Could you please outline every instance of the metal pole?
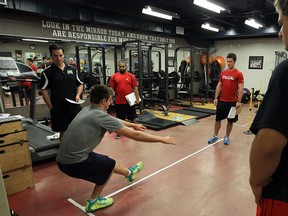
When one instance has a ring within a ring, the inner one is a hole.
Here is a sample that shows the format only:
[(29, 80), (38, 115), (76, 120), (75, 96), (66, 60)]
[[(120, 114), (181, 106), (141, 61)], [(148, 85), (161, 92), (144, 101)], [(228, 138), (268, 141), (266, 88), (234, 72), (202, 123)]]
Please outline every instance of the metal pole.
[(4, 93), (2, 87), (2, 83), (0, 79), (0, 111), (1, 113), (5, 113), (5, 109), (4, 96), (3, 97)]
[(91, 47), (89, 47), (87, 48), (88, 56), (88, 63), (87, 61), (88, 65), (88, 71), (87, 71), (89, 75), (92, 75), (92, 70), (93, 72), (92, 65), (92, 58), (91, 51)]
[(114, 71), (115, 69), (114, 74), (117, 70), (118, 72), (118, 63), (117, 54), (117, 50), (115, 46), (114, 48)]
[(103, 64), (102, 71), (104, 83), (104, 85), (107, 85), (106, 70), (106, 57), (105, 48), (104, 47), (100, 48), (102, 49), (102, 66)]
[(190, 62), (189, 66), (191, 79), (190, 82), (190, 106), (193, 107), (193, 101), (194, 85), (194, 74), (193, 70), (194, 68), (194, 64), (193, 60), (194, 62), (193, 53), (193, 49), (191, 46), (190, 53)]
[(164, 103), (167, 108), (168, 108), (169, 96), (169, 91), (168, 84), (169, 86), (168, 75), (168, 44), (165, 44), (165, 51), (164, 49), (165, 55), (165, 94), (166, 92), (165, 96), (165, 100)]
[(138, 57), (139, 73), (139, 96), (141, 99), (141, 101), (139, 105), (140, 113), (141, 115), (143, 108), (143, 55), (142, 50), (141, 43), (139, 40), (137, 43), (138, 53)]
[(35, 114), (36, 104), (35, 95), (35, 91), (37, 86), (36, 85), (36, 81), (31, 81), (32, 86), (31, 87), (32, 92), (31, 90), (30, 101), (30, 118), (34, 120), (35, 120)]
[(152, 46), (149, 46), (148, 51), (148, 76), (149, 90), (148, 88), (149, 94), (149, 98), (152, 99), (152, 86), (153, 80), (152, 65)]
[(79, 50), (79, 46), (75, 46), (76, 57), (77, 67), (78, 72), (80, 73), (80, 57)]

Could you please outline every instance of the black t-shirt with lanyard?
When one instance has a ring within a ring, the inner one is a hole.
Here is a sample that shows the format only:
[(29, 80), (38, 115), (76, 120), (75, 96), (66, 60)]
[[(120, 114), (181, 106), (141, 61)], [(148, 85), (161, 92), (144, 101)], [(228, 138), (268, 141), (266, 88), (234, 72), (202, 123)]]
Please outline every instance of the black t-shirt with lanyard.
[[(275, 130), (279, 132), (288, 138), (288, 60), (285, 60), (278, 65), (273, 72), (269, 84), (268, 89), (261, 104), (251, 127), (250, 130), (255, 134), (262, 128), (270, 128)], [(287, 143), (283, 150), (281, 157), (280, 163), (272, 176), (273, 182), (263, 188), (262, 196), (265, 198), (269, 198), (286, 202), (288, 202), (288, 146)]]

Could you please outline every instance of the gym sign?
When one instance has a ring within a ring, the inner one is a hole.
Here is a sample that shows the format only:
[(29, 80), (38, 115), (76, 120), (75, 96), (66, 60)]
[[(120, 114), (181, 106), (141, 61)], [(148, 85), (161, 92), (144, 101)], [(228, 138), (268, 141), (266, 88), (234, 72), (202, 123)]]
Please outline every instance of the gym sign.
[(145, 42), (162, 43), (175, 44), (175, 39), (144, 34), (139, 34), (139, 33), (116, 30), (98, 27), (95, 27), (83, 25), (70, 24), (66, 23), (46, 21), (42, 20), (41, 23), (41, 27), (49, 31), (49, 35), (53, 38), (62, 39), (74, 41), (97, 42), (113, 44), (120, 44), (125, 41), (134, 40), (141, 40)]

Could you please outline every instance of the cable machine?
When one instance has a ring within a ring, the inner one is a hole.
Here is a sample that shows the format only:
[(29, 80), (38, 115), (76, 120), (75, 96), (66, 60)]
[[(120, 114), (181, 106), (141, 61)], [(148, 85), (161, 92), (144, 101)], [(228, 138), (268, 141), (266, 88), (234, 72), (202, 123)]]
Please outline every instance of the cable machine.
[[(203, 74), (204, 74), (205, 96), (205, 102), (207, 102), (209, 93), (208, 87), (209, 85), (208, 73), (209, 63), (208, 58), (209, 60), (209, 49), (206, 49), (194, 47), (179, 47), (175, 49), (174, 54), (174, 67), (175, 71), (179, 71), (181, 73), (181, 77), (180, 88), (182, 84), (187, 85), (189, 85), (189, 91), (185, 93), (189, 93), (190, 98), (189, 96), (190, 107), (193, 107), (194, 85), (194, 81), (199, 82), (201, 79), (199, 72), (195, 70), (195, 64), (194, 59), (196, 59), (196, 53), (207, 53), (207, 60), (205, 65), (204, 66), (204, 70)], [(189, 50), (190, 62), (188, 65), (187, 62), (185, 61), (181, 63), (185, 66), (181, 65), (178, 70), (178, 52), (181, 50)], [(179, 97), (179, 93), (178, 88), (175, 88), (175, 93), (177, 99)], [(183, 70), (185, 71), (186, 69), (187, 74), (183, 74)], [(180, 68), (183, 67), (185, 68)]]
[[(77, 68), (83, 78), (84, 83), (85, 83), (87, 90), (91, 88), (92, 86), (96, 84), (101, 84), (99, 83), (106, 85), (108, 84), (109, 75), (107, 75), (106, 58), (106, 53), (109, 49), (113, 51), (114, 65), (114, 71), (118, 71), (117, 64), (117, 47), (113, 46), (106, 46), (94, 45), (92, 46), (77, 46), (75, 47), (77, 63)], [(81, 59), (80, 57), (82, 53), (79, 52), (84, 50), (87, 52), (87, 66), (85, 66), (81, 68), (82, 62), (81, 64)], [(99, 59), (101, 59), (101, 63), (99, 64), (93, 64), (93, 60), (100, 52), (101, 56)], [(86, 70), (87, 67), (87, 72)]]

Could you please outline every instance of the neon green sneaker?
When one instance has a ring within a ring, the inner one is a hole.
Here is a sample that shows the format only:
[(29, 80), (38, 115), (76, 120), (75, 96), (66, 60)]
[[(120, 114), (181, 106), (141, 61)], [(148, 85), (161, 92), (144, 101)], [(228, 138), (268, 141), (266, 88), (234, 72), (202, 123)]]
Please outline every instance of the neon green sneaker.
[(99, 196), (95, 201), (90, 200), (86, 200), (86, 206), (85, 208), (86, 212), (90, 213), (100, 209), (105, 208), (113, 204), (113, 199), (111, 198), (104, 198)]
[(141, 161), (139, 162), (135, 165), (132, 167), (128, 168), (131, 172), (131, 174), (130, 175), (125, 177), (129, 182), (135, 181), (134, 180), (136, 176), (136, 174), (138, 174), (142, 169), (144, 165), (145, 164)]

